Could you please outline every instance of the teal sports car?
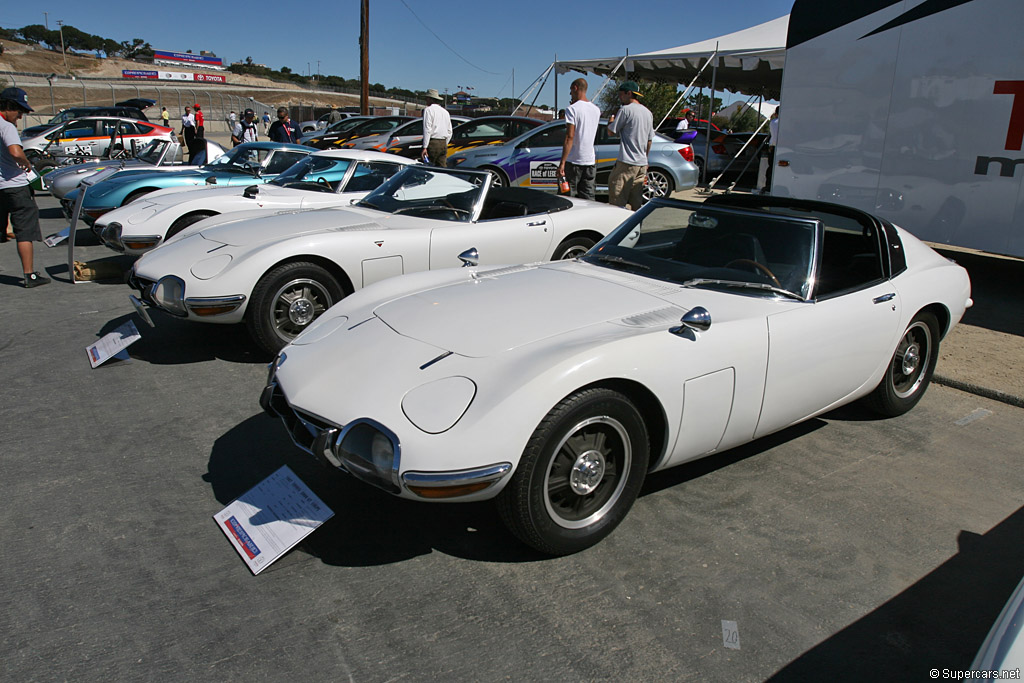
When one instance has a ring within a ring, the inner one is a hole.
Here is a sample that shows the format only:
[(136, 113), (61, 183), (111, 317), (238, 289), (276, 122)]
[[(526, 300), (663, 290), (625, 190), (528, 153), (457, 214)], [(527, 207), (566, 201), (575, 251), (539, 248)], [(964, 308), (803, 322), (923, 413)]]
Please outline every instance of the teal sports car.
[[(301, 145), (272, 142), (254, 142), (240, 145), (214, 160), (196, 169), (173, 172), (153, 172), (126, 169), (96, 184), (88, 189), (82, 208), (80, 218), (90, 225), (100, 216), (113, 209), (129, 203), (153, 191), (176, 187), (215, 185), (248, 185), (262, 184), (272, 179), (315, 150)], [(61, 201), (64, 214), (70, 219), (81, 188), (67, 193)]]

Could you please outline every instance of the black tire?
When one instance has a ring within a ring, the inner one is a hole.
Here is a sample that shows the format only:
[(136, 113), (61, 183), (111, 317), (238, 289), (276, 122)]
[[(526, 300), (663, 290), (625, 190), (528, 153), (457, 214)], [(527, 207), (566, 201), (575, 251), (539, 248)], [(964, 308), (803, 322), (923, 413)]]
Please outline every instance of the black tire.
[(248, 326), (253, 339), (263, 349), (274, 355), (325, 311), (347, 294), (340, 283), (323, 267), (310, 262), (292, 262), (273, 268), (261, 278), (254, 289), (246, 316)]
[(939, 326), (936, 316), (929, 312), (921, 312), (916, 315), (902, 336), (882, 380), (876, 389), (864, 399), (870, 410), (887, 417), (899, 416), (911, 410), (922, 398), (932, 378), (939, 351)]
[(646, 426), (638, 410), (626, 396), (608, 389), (595, 388), (580, 391), (563, 400), (550, 411), (531, 436), (512, 478), (496, 499), (498, 511), (511, 532), (525, 543), (547, 554), (562, 555), (578, 552), (595, 544), (612, 532), (625, 516), (635, 500), (645, 478), (649, 455), (649, 441)]
[(180, 217), (172, 223), (165, 236), (164, 241), (183, 231), (186, 228), (204, 219), (217, 215), (215, 212), (199, 212)]
[(508, 187), (510, 183), (509, 179), (505, 176), (504, 172), (499, 169), (492, 167), (482, 167), (480, 170), (487, 172), (494, 179), (492, 184), (497, 187)]
[(704, 173), (704, 166), (705, 166), (703, 158), (699, 157), (695, 157), (693, 162), (697, 169), (697, 184), (700, 185), (705, 182)]
[(671, 175), (663, 169), (655, 168), (649, 168), (647, 172), (647, 182), (644, 187), (643, 196), (644, 201), (648, 201), (653, 198), (660, 197), (669, 197), (674, 189), (674, 184)]
[(146, 188), (134, 191), (127, 196), (122, 204), (122, 206), (129, 204), (139, 198), (145, 195), (155, 191), (156, 188)]
[(571, 259), (576, 258), (582, 255), (597, 243), (592, 238), (580, 236), (565, 239), (556, 247), (552, 255), (552, 261)]

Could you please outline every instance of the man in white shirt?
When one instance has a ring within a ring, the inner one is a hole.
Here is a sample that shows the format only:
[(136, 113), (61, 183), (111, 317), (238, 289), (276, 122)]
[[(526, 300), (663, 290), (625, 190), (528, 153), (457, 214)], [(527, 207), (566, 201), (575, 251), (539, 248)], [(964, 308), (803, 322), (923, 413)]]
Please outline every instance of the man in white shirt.
[(245, 109), (242, 121), (236, 123), (232, 132), (232, 141), (235, 146), (245, 143), (258, 141), (257, 126), (254, 120), (255, 114), (252, 109)]
[(446, 167), (447, 147), (452, 135), (452, 127), (450, 115), (441, 105), (443, 101), (437, 89), (428, 89), (426, 97), (431, 102), (423, 111), (423, 143), (422, 160), (435, 166)]
[(578, 78), (570, 84), (570, 105), (565, 109), (566, 133), (558, 174), (560, 178), (565, 177), (569, 185), (569, 196), (592, 200), (596, 198), (595, 186), (596, 160), (594, 142), (600, 119), (600, 109), (587, 99), (588, 82), (583, 78)]
[(6, 88), (0, 94), (0, 241), (7, 241), (6, 229), (9, 221), (17, 242), (17, 251), (23, 266), (24, 279), (23, 287), (31, 288), (47, 284), (51, 280), (34, 271), (33, 262), (34, 250), (32, 242), (41, 240), (38, 210), (29, 187), (29, 172), (32, 172), (32, 166), (25, 154), (15, 125), (22, 115), (34, 111), (28, 104), (25, 91), (19, 88)]
[(689, 126), (688, 116), (692, 113), (688, 108), (687, 110), (682, 111), (682, 115), (679, 120), (676, 127), (676, 133), (681, 133), (687, 130)]

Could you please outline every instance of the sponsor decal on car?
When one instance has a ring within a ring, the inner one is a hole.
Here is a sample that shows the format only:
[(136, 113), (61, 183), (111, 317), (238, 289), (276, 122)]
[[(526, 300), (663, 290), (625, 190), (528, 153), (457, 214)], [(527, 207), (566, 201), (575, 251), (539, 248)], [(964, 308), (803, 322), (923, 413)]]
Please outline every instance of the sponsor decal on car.
[(558, 181), (557, 173), (559, 164), (552, 161), (530, 161), (529, 185), (534, 186), (550, 186), (557, 185)]

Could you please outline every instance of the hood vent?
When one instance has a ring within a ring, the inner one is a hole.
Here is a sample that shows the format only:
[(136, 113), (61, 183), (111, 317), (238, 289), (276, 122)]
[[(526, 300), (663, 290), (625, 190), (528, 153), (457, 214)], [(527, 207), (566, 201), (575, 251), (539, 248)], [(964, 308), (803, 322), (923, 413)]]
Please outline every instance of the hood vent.
[(369, 231), (384, 229), (384, 226), (375, 222), (368, 222), (354, 225), (347, 225), (330, 228), (331, 231), (344, 232)]
[(642, 328), (658, 327), (677, 324), (685, 311), (677, 307), (671, 306), (653, 310), (624, 318), (618, 321), (618, 324), (631, 327)]

